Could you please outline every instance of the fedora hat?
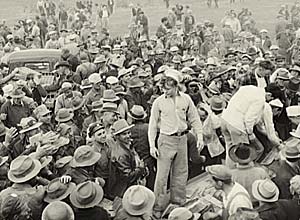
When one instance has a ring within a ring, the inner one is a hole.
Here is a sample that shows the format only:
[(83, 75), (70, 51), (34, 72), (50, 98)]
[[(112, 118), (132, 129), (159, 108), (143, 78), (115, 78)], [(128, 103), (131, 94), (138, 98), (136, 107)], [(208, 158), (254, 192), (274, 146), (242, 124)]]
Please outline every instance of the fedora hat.
[(102, 187), (98, 184), (91, 181), (87, 181), (82, 183), (78, 185), (77, 186), (73, 191), (70, 196), (70, 200), (72, 204), (74, 207), (84, 209), (93, 207), (97, 205), (102, 201), (104, 193)]
[(213, 96), (210, 100), (210, 105), (212, 110), (215, 111), (221, 111), (226, 107), (226, 103), (224, 99), (223, 99), (219, 96)]
[(287, 69), (283, 68), (280, 68), (275, 71), (276, 73), (277, 71), (277, 76), (276, 78), (284, 80), (289, 80), (289, 71)]
[(231, 147), (229, 150), (229, 156), (233, 161), (238, 163), (241, 164), (247, 164), (253, 161), (258, 157), (254, 148), (248, 145), (242, 143)]
[(80, 109), (84, 106), (85, 102), (85, 100), (80, 96), (74, 96), (71, 101), (73, 106), (73, 111), (79, 110)]
[(69, 62), (65, 61), (61, 61), (57, 63), (56, 63), (54, 67), (56, 69), (58, 69), (60, 67), (66, 67), (70, 68), (70, 66)]
[(126, 93), (124, 87), (120, 85), (118, 85), (118, 86), (114, 88), (114, 90), (117, 96), (124, 95), (128, 94)]
[(55, 201), (53, 202), (52, 202), (46, 206), (42, 213), (42, 220), (73, 220), (75, 219), (73, 210), (72, 209), (67, 203), (60, 201)]
[(72, 118), (73, 120), (74, 115), (73, 111), (70, 109), (64, 108), (60, 108), (62, 109), (59, 109), (56, 115), (55, 119), (58, 123), (59, 122), (63, 123), (71, 120)]
[(217, 95), (221, 93), (215, 82), (213, 82), (215, 81), (211, 82), (209, 86), (207, 88), (212, 94)]
[(128, 87), (131, 88), (136, 88), (143, 87), (144, 85), (144, 84), (140, 79), (138, 76), (134, 76), (130, 78), (128, 83)]
[(103, 101), (101, 100), (97, 101), (92, 102), (92, 107), (91, 112), (100, 111), (101, 111), (101, 110), (103, 106)]
[(172, 210), (168, 217), (168, 220), (198, 220), (201, 215), (200, 213), (196, 213), (194, 214), (187, 208), (183, 207), (179, 207)]
[(37, 159), (40, 161), (42, 169), (43, 168), (44, 168), (48, 165), (49, 165), (52, 160), (53, 160), (53, 157), (51, 156), (44, 156), (38, 159), (37, 157), (36, 156), (36, 152), (32, 152), (34, 153), (31, 153), (28, 155), (34, 159)]
[(102, 101), (105, 102), (115, 102), (119, 100), (120, 98), (116, 96), (115, 92), (113, 91), (115, 90), (109, 89), (108, 90), (104, 90), (103, 95)]
[(279, 108), (283, 108), (283, 104), (278, 98), (276, 99), (275, 99), (269, 102), (270, 106), (273, 107)]
[(39, 117), (38, 118), (46, 115), (52, 112), (47, 108), (47, 106), (43, 104), (38, 106), (37, 106), (34, 110), (33, 112), (35, 116)]
[(49, 184), (47, 185), (46, 190), (46, 196), (44, 197), (44, 201), (48, 203), (50, 203), (56, 201), (61, 201), (68, 197), (71, 193), (76, 187), (76, 184), (71, 182), (67, 184), (62, 183), (60, 180), (60, 178), (56, 178), (52, 180), (51, 180)]
[(300, 66), (295, 64), (288, 70), (293, 71), (295, 71), (300, 72)]
[(13, 90), (12, 91), (9, 96), (12, 98), (22, 98), (26, 95), (25, 94), (21, 89), (17, 88)]
[(285, 87), (292, 92), (298, 92), (299, 90), (300, 84), (298, 83), (293, 82), (293, 80), (288, 80), (290, 81), (284, 82)]
[(113, 130), (112, 134), (115, 135), (119, 134), (132, 128), (135, 125), (128, 125), (127, 121), (125, 119), (121, 119), (117, 121), (113, 124), (112, 128), (112, 132)]
[(118, 107), (116, 103), (108, 102), (107, 102), (103, 104), (103, 106), (100, 111), (103, 112), (113, 112), (118, 114), (119, 113), (118, 111)]
[(300, 159), (300, 153), (298, 147), (299, 143), (300, 145), (300, 140), (297, 138), (292, 138), (288, 140), (285, 145), (286, 145), (286, 146), (282, 153), (285, 158), (290, 159), (298, 159), (296, 158)]
[(90, 137), (90, 138), (97, 132), (104, 129), (104, 127), (102, 123), (96, 122), (91, 124), (90, 124), (88, 128), (88, 132), (86, 133), (88, 133), (88, 137)]
[(99, 55), (101, 56), (96, 57), (94, 61), (94, 64), (103, 63), (107, 61), (107, 60), (104, 55)]
[(275, 183), (270, 180), (271, 179), (267, 179), (263, 180), (256, 180), (252, 185), (252, 193), (253, 197), (259, 201), (266, 202), (274, 202), (278, 201), (279, 195), (279, 190)]
[(16, 183), (23, 183), (37, 176), (40, 171), (42, 167), (40, 162), (38, 160), (34, 159), (27, 155), (23, 155), (16, 158), (11, 162), (9, 171), (8, 172), (8, 179), (13, 182)]
[(64, 157), (63, 157), (59, 159), (55, 162), (55, 167), (59, 169), (64, 167), (65, 166), (70, 163), (73, 158), (72, 156), (66, 156)]
[(95, 73), (91, 74), (88, 78), (88, 80), (90, 84), (94, 84), (98, 83), (102, 81), (101, 77), (99, 73)]
[(147, 116), (147, 114), (142, 106), (138, 105), (133, 105), (133, 106), (128, 113), (128, 117), (129, 116), (134, 119), (137, 120), (142, 120), (146, 118)]
[(84, 167), (91, 166), (98, 162), (101, 157), (101, 154), (97, 152), (94, 151), (93, 148), (87, 145), (84, 145), (79, 147), (75, 150), (73, 158), (70, 163), (70, 166), (73, 167)]
[(134, 185), (134, 186), (129, 187), (124, 194), (122, 201), (123, 208), (125, 209), (128, 214), (135, 216), (139, 216), (149, 212), (152, 210), (155, 200), (155, 196), (153, 192), (147, 188), (143, 186), (138, 185)]
[(43, 123), (41, 122), (37, 122), (37, 120), (35, 118), (31, 117), (25, 117), (27, 118), (22, 118), (19, 124), (17, 125), (19, 126), (23, 129), (19, 131), (20, 134), (36, 129), (40, 127)]

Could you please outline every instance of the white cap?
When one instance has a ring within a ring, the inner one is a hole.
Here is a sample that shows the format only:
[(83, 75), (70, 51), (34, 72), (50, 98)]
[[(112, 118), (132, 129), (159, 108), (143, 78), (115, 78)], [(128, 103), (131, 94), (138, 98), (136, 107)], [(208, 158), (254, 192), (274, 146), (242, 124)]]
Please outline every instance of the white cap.
[(170, 49), (171, 52), (174, 52), (179, 51), (179, 48), (176, 46), (172, 46)]
[(282, 108), (283, 107), (283, 103), (278, 99), (275, 99), (271, 101), (270, 100), (269, 104), (274, 107)]
[(278, 50), (280, 48), (276, 45), (272, 45), (270, 48), (270, 50)]
[(108, 78), (107, 76), (106, 83), (109, 84), (115, 84), (119, 82), (118, 78), (114, 76), (109, 76)]
[(264, 29), (263, 29), (259, 32), (262, 33), (268, 33), (268, 30)]
[(102, 81), (99, 73), (95, 73), (91, 74), (88, 78), (89, 83), (94, 84), (98, 83)]
[(13, 90), (14, 88), (12, 84), (8, 84), (2, 87), (3, 95), (5, 97), (11, 96), (10, 95), (10, 94)]
[(165, 76), (168, 77), (172, 78), (173, 79), (179, 83), (181, 81), (180, 79), (181, 73), (178, 71), (174, 69), (169, 68), (169, 70), (168, 68), (165, 72)]
[(286, 108), (287, 116), (290, 117), (300, 116), (300, 106), (290, 106)]
[(63, 89), (67, 89), (72, 88), (72, 84), (69, 82), (64, 82), (61, 87)]

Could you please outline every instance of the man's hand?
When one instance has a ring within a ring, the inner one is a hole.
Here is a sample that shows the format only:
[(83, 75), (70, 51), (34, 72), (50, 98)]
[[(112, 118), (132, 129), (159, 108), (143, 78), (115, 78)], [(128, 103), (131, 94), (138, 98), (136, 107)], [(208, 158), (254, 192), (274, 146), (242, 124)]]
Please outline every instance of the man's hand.
[(218, 213), (210, 212), (211, 211), (204, 213), (202, 217), (203, 219), (204, 220), (214, 219), (220, 215), (216, 214)]
[(5, 138), (4, 145), (7, 147), (11, 142), (18, 134), (17, 129), (13, 127), (9, 129), (8, 129), (6, 133)]
[(0, 119), (1, 121), (5, 121), (7, 117), (7, 114), (3, 113), (0, 114)]
[(64, 183), (65, 184), (69, 183), (69, 181), (70, 183), (72, 178), (70, 177), (72, 176), (64, 175), (61, 177), (60, 178), (60, 182)]
[(199, 154), (200, 154), (204, 147), (204, 144), (202, 139), (200, 138), (199, 137), (197, 143), (197, 147)]
[(95, 179), (95, 183), (96, 183), (102, 187), (104, 187), (105, 183), (105, 180), (104, 179), (100, 177), (96, 177)]
[(150, 155), (156, 159), (159, 157), (159, 153), (157, 148), (155, 147), (150, 147)]

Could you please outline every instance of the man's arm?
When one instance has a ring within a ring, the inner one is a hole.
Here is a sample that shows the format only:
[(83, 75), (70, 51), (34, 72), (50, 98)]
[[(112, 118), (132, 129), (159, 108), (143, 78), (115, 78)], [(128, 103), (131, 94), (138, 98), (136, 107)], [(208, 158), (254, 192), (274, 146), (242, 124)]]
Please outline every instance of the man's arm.
[(264, 99), (258, 99), (260, 100), (256, 100), (253, 104), (252, 102), (248, 109), (246, 113), (244, 118), (245, 128), (248, 135), (252, 135), (253, 133), (253, 128), (255, 124), (257, 121), (258, 117), (262, 116), (262, 115), (264, 108)]
[(157, 134), (158, 128), (158, 124), (160, 115), (159, 111), (158, 100), (156, 99), (153, 104), (152, 109), (151, 107), (151, 112), (149, 121), (149, 125), (148, 134), (149, 144), (150, 148), (155, 148), (155, 142)]

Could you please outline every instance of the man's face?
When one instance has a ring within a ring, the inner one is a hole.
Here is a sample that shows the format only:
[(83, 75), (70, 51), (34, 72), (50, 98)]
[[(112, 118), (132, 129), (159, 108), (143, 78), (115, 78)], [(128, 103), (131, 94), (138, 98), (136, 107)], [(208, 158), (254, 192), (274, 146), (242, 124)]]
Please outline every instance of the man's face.
[(208, 65), (207, 68), (207, 72), (209, 73), (213, 73), (215, 71), (216, 67), (213, 65)]
[(16, 104), (19, 104), (19, 106), (22, 102), (22, 98), (13, 98), (13, 102)]
[(72, 98), (73, 96), (72, 89), (66, 89), (64, 92), (66, 98)]
[(299, 72), (297, 71), (292, 70), (290, 73), (291, 77), (298, 78), (299, 78)]
[(106, 133), (105, 129), (102, 129), (98, 131), (94, 134), (94, 140), (99, 143), (105, 143), (106, 141)]
[(119, 84), (117, 81), (116, 83), (110, 84), (109, 83), (109, 88), (113, 90), (115, 90), (115, 87), (116, 89), (119, 85)]
[(131, 143), (131, 132), (132, 131), (129, 130), (125, 131), (118, 135), (117, 136), (118, 141), (121, 143), (128, 145)]
[(285, 87), (284, 82), (287, 81), (279, 78), (275, 78), (277, 79), (275, 81), (278, 86), (282, 89)]
[(50, 112), (44, 115), (40, 116), (39, 121), (44, 123), (45, 124), (51, 124), (51, 113)]
[(101, 90), (101, 82), (96, 82), (98, 83), (94, 83), (93, 86), (94, 90), (99, 91)]
[(281, 114), (282, 110), (282, 108), (272, 107), (273, 116), (279, 116)]
[(176, 86), (173, 86), (169, 85), (166, 83), (163, 88), (164, 93), (166, 96), (173, 97), (176, 95)]
[(298, 116), (293, 116), (289, 117), (290, 121), (295, 125), (297, 126), (300, 122), (300, 115)]
[(111, 125), (116, 121), (117, 121), (117, 114), (114, 112), (104, 112), (103, 117), (103, 121), (107, 122), (110, 126)]
[(9, 68), (7, 67), (3, 67), (3, 70), (2, 68), (1, 73), (5, 76), (8, 74), (9, 70)]

